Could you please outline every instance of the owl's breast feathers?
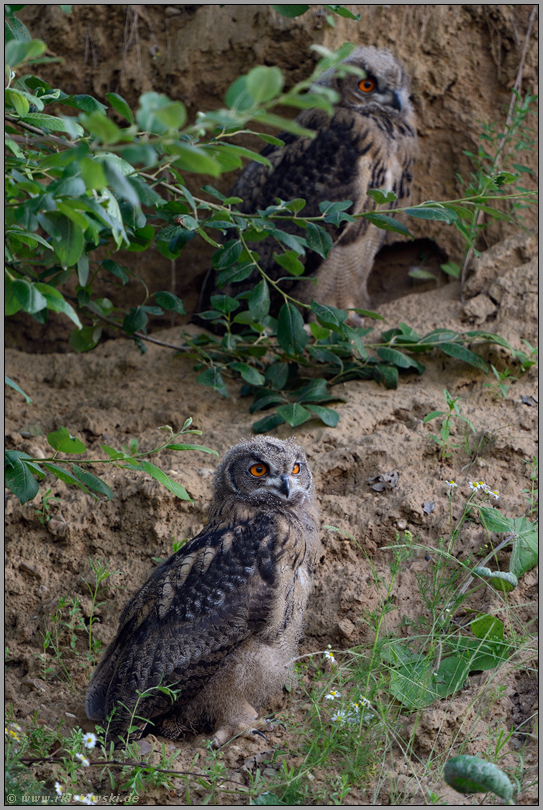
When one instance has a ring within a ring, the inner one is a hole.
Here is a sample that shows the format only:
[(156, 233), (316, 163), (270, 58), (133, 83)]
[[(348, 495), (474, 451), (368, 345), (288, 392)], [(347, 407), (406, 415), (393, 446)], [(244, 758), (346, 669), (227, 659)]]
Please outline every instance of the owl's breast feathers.
[[(242, 513), (226, 524), (215, 516), (199, 535), (155, 570), (143, 587), (126, 606), (120, 618), (118, 633), (95, 672), (87, 698), (87, 714), (94, 719), (104, 719), (116, 703), (124, 702), (130, 710), (134, 705), (137, 693), (159, 685), (169, 686), (178, 691), (176, 702), (182, 702), (194, 696), (217, 669), (227, 654), (243, 640), (265, 628), (269, 633), (269, 621), (274, 611), (281, 560), (288, 555), (290, 566), (299, 565), (311, 550), (305, 547), (305, 542), (299, 531), (293, 531), (292, 519), (279, 513), (274, 517), (263, 511), (251, 517)], [(167, 710), (171, 703), (169, 698), (154, 690), (138, 707), (138, 713), (150, 718)], [(118, 708), (116, 717), (119, 727), (126, 726), (126, 711)]]
[[(240, 208), (244, 213), (254, 213), (256, 209), (275, 204), (277, 199), (290, 200), (300, 197), (306, 200), (306, 206), (302, 211), (303, 216), (316, 216), (320, 214), (319, 203), (326, 200), (335, 201), (352, 199), (354, 211), (361, 210), (360, 203), (368, 188), (381, 187), (385, 175), (379, 176), (379, 162), (384, 167), (394, 154), (402, 169), (410, 169), (416, 154), (416, 133), (413, 125), (407, 121), (374, 114), (366, 115), (358, 110), (340, 107), (331, 118), (322, 110), (311, 109), (303, 112), (296, 120), (299, 124), (316, 132), (314, 139), (281, 132), (279, 137), (286, 143), (283, 147), (268, 145), (261, 153), (270, 160), (271, 168), (259, 163), (252, 163), (246, 168), (232, 188), (232, 194), (244, 198)], [(363, 186), (359, 179), (359, 159), (366, 156), (374, 169), (368, 183)], [(387, 133), (386, 139), (381, 134), (385, 129)]]

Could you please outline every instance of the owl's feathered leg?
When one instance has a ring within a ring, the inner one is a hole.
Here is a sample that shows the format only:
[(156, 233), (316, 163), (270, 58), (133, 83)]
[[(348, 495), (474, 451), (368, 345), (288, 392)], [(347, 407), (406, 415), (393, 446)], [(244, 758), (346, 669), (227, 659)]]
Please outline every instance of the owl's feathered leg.
[(223, 716), (217, 716), (214, 735), (212, 739), (212, 743), (214, 747), (219, 748), (232, 738), (241, 734), (251, 733), (254, 724), (258, 717), (257, 711), (244, 699), (240, 697), (238, 702), (233, 706), (228, 706)]

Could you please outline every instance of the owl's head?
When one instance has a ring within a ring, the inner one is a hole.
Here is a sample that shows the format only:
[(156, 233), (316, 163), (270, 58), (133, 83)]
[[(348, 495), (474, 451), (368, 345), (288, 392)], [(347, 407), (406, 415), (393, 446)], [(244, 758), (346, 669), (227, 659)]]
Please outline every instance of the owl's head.
[(409, 80), (404, 68), (388, 49), (380, 49), (373, 47), (361, 46), (352, 52), (342, 63), (356, 66), (364, 71), (365, 77), (350, 74), (332, 79), (331, 84), (341, 96), (340, 106), (358, 110), (364, 114), (380, 112), (392, 117), (406, 118), (413, 110), (409, 97)]
[(290, 439), (285, 441), (272, 437), (259, 437), (253, 440), (244, 441), (229, 450), (215, 472), (214, 481), (214, 501), (218, 505), (218, 500), (233, 496), (253, 505), (298, 505), (313, 498), (314, 492), (312, 478), (304, 451)]

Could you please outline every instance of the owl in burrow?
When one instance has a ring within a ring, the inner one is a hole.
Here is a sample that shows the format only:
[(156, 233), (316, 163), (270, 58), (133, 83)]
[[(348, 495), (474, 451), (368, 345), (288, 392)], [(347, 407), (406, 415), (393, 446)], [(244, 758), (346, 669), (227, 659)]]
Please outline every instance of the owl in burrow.
[[(418, 151), (414, 109), (409, 98), (409, 83), (405, 70), (390, 51), (364, 46), (356, 49), (344, 62), (363, 69), (365, 78), (350, 73), (342, 77), (325, 74), (321, 81), (336, 90), (341, 97), (331, 118), (321, 109), (306, 109), (295, 119), (302, 126), (316, 132), (314, 139), (289, 133), (279, 134), (284, 146), (268, 145), (260, 152), (271, 162), (271, 167), (253, 161), (245, 168), (228, 195), (244, 199), (238, 207), (243, 213), (255, 213), (277, 203), (277, 198), (287, 201), (302, 197), (307, 203), (300, 213), (302, 217), (320, 216), (319, 202), (351, 200), (352, 206), (345, 211), (350, 215), (374, 211), (376, 204), (366, 193), (369, 188), (395, 192), (398, 200), (386, 205), (387, 209), (409, 204), (413, 165)], [(317, 281), (290, 280), (281, 284), (281, 288), (304, 303), (315, 301), (342, 309), (367, 308), (370, 303), (367, 287), (375, 256), (385, 241), (386, 232), (363, 218), (350, 222), (343, 221), (339, 227), (325, 225), (335, 243), (325, 259), (309, 249), (305, 259), (305, 274)], [(253, 287), (261, 278), (256, 269), (248, 279), (217, 288), (213, 271), (206, 277), (200, 298), (199, 311), (209, 309), (210, 295), (219, 293), (234, 296)], [(281, 253), (285, 246), (272, 237), (251, 246), (259, 255), (262, 268), (274, 281), (289, 274), (273, 260), (273, 253)], [(271, 288), (271, 314), (276, 316), (284, 298)], [(281, 224), (282, 229), (304, 235), (298, 226)], [(361, 320), (352, 314), (349, 321), (355, 324)]]
[[(103, 724), (115, 707), (108, 734), (114, 741), (126, 735), (130, 724), (145, 728), (145, 720), (165, 716), (158, 732), (176, 739), (181, 728), (194, 728), (210, 723), (214, 725), (213, 744), (217, 747), (254, 725), (259, 709), (287, 683), (303, 628), (304, 611), (312, 587), (314, 570), (320, 548), (318, 510), (312, 478), (303, 450), (291, 440), (261, 437), (231, 447), (218, 467), (213, 480), (213, 495), (207, 525), (198, 535), (156, 569), (122, 611), (117, 634), (95, 671), (86, 696), (86, 716)], [(157, 687), (166, 686), (176, 691), (175, 706)], [(138, 692), (146, 695), (138, 702)]]

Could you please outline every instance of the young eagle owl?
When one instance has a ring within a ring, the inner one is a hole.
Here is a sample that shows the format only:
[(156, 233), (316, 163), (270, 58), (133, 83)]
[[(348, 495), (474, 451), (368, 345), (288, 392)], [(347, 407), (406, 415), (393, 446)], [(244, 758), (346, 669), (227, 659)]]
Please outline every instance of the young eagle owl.
[[(304, 452), (294, 442), (265, 437), (244, 442), (230, 449), (216, 471), (208, 524), (197, 536), (157, 568), (120, 614), (118, 633), (106, 651), (91, 680), (86, 699), (87, 717), (105, 724), (114, 709), (108, 737), (115, 740), (126, 735), (130, 725), (140, 726), (174, 709), (174, 732), (181, 725), (192, 727), (203, 722), (215, 724), (214, 745), (219, 746), (254, 723), (258, 711), (287, 681), (303, 628), (303, 619), (319, 548), (318, 511), (312, 479)], [(168, 696), (157, 689), (161, 685), (176, 691), (175, 707)], [(161, 734), (177, 737), (166, 720)]]
[[(230, 195), (242, 198), (239, 210), (245, 213), (254, 213), (276, 203), (278, 198), (289, 201), (299, 197), (307, 201), (300, 215), (306, 217), (320, 216), (319, 202), (351, 200), (352, 204), (346, 213), (355, 214), (373, 211), (376, 203), (367, 194), (368, 189), (393, 191), (398, 199), (385, 207), (392, 208), (408, 205), (414, 163), (417, 153), (417, 140), (414, 111), (409, 98), (409, 83), (405, 70), (390, 51), (369, 47), (358, 47), (344, 62), (363, 69), (365, 78), (351, 74), (322, 79), (338, 92), (340, 99), (331, 118), (321, 109), (305, 109), (296, 119), (302, 126), (316, 132), (315, 138), (280, 133), (284, 146), (268, 145), (262, 152), (271, 163), (271, 167), (255, 162), (249, 163), (230, 191)], [(325, 260), (313, 251), (308, 251), (305, 260), (305, 273), (317, 281), (290, 280), (281, 284), (282, 289), (306, 304), (312, 300), (342, 309), (367, 308), (369, 304), (367, 284), (376, 253), (384, 243), (386, 232), (362, 218), (351, 222), (342, 222), (340, 228), (330, 225), (326, 226), (335, 243)], [(208, 274), (202, 290), (199, 310), (209, 309), (210, 296), (217, 293), (235, 295), (254, 286), (261, 277), (256, 269), (248, 279), (216, 289), (214, 273)], [(271, 236), (251, 247), (259, 254), (262, 269), (275, 280), (288, 274), (274, 261), (273, 253), (281, 253), (281, 245)], [(284, 298), (271, 289), (271, 314), (276, 316)], [(284, 230), (303, 235), (298, 226), (281, 224)]]

